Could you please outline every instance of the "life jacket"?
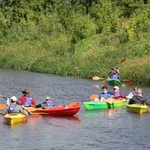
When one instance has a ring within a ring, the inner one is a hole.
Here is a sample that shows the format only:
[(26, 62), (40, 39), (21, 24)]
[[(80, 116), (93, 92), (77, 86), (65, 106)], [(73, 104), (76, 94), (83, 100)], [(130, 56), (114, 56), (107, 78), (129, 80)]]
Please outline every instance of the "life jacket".
[(138, 94), (134, 91), (132, 92), (133, 96), (137, 95)]
[(28, 96), (25, 97), (26, 101), (23, 105), (24, 106), (32, 106), (32, 98)]
[(18, 105), (15, 105), (11, 104), (8, 109), (9, 114), (10, 113), (13, 113), (15, 109), (15, 107)]
[(119, 75), (117, 74), (111, 74), (110, 77), (112, 79), (119, 79)]
[(51, 102), (44, 102), (47, 108), (52, 107), (55, 105)]
[(99, 95), (99, 99), (102, 97), (106, 99), (107, 98), (111, 98), (112, 97), (110, 92), (106, 92), (108, 93), (102, 93)]
[(116, 92), (112, 92), (113, 97), (121, 96), (124, 97), (126, 95), (120, 91)]

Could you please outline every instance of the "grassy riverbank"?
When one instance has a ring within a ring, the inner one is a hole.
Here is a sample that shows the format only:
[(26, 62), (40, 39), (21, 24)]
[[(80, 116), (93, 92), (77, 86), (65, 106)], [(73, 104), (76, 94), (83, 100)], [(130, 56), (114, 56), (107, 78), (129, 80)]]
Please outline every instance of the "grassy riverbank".
[[(78, 76), (84, 78), (92, 78), (93, 76), (106, 77), (111, 67), (119, 65), (120, 72), (123, 79), (133, 79), (135, 82), (150, 85), (150, 41), (149, 43), (150, 35), (148, 34), (143, 37), (136, 40), (130, 41), (125, 43), (121, 43), (122, 37), (121, 35), (115, 34), (110, 35), (105, 34), (101, 35), (95, 35), (90, 37), (86, 39), (81, 40), (73, 45), (69, 43), (71, 43), (69, 37), (63, 36), (54, 35), (49, 37), (43, 34), (37, 35), (39, 34), (30, 35), (27, 32), (26, 34), (19, 36), (23, 39), (17, 41), (17, 38), (9, 37), (2, 42), (0, 48), (1, 53), (0, 58), (0, 68), (10, 68), (22, 70), (27, 70), (36, 72), (40, 72), (52, 74), (72, 76)], [(124, 58), (126, 58), (126, 61), (120, 65), (120, 61)]]
[[(97, 76), (105, 78), (110, 70), (111, 66), (119, 66), (122, 79), (132, 79), (137, 83), (150, 85), (150, 5), (150, 1), (123, 1), (113, 0), (105, 1), (107, 0), (73, 1), (59, 0), (47, 1), (43, 0), (25, 2), (24, 0), (15, 1), (15, 0), (10, 1), (0, 0), (0, 68), (9, 68), (54, 74), (72, 76), (77, 76), (90, 79), (94, 76)], [(122, 58), (126, 58), (126, 60), (123, 64), (119, 65)]]

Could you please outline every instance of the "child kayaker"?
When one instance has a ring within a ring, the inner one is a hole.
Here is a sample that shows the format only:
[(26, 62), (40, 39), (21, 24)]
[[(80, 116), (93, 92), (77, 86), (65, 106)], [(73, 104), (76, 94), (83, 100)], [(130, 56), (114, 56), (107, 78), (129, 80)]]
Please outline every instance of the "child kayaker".
[(102, 103), (105, 99), (113, 97), (112, 96), (111, 94), (108, 90), (108, 88), (105, 84), (102, 88), (102, 93), (100, 93), (98, 98), (95, 99), (95, 101), (102, 101)]

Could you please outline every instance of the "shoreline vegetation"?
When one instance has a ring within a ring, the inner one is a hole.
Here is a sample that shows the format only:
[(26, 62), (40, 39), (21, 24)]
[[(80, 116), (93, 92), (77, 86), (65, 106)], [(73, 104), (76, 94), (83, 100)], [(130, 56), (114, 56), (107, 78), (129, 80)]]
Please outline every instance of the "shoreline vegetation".
[[(6, 0), (0, 0), (0, 68), (8, 68), (20, 70), (27, 70), (35, 72), (44, 73), (67, 76), (75, 76), (88, 79), (92, 79), (93, 76), (98, 76), (103, 78), (107, 77), (108, 73), (113, 66), (119, 66), (121, 78), (126, 79), (132, 79), (136, 83), (141, 84), (150, 85), (150, 1), (143, 0), (128, 2), (125, 0), (120, 1), (116, 0), (111, 0), (107, 1), (103, 0), (96, 0), (84, 1), (78, 1), (55, 0), (51, 2), (40, 0), (37, 2), (34, 0), (27, 2), (23, 0), (17, 1), (11, 0), (8, 4)], [(120, 61), (126, 57), (126, 61), (120, 64)]]

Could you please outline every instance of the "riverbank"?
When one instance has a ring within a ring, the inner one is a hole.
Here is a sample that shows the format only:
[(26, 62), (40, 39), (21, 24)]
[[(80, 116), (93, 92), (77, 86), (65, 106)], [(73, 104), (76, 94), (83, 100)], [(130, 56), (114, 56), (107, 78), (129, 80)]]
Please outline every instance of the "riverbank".
[[(80, 41), (72, 46), (71, 43), (67, 37), (49, 37), (43, 34), (38, 36), (38, 39), (32, 39), (32, 35), (28, 40), (23, 39), (18, 41), (16, 39), (12, 40), (6, 39), (4, 43), (1, 44), (0, 49), (1, 53), (0, 58), (0, 68), (8, 68), (22, 70), (27, 70), (37, 72), (52, 74), (68, 76), (76, 76), (89, 79), (93, 77), (93, 76), (97, 76), (105, 78), (110, 70), (111, 66), (119, 66), (120, 74), (123, 79), (131, 79), (138, 83), (143, 84), (150, 85), (150, 42), (142, 38), (139, 40), (129, 41), (123, 44), (120, 44), (120, 38), (115, 34), (107, 36), (105, 34), (101, 35), (96, 35)], [(123, 58), (127, 58), (121, 65), (120, 63)]]

